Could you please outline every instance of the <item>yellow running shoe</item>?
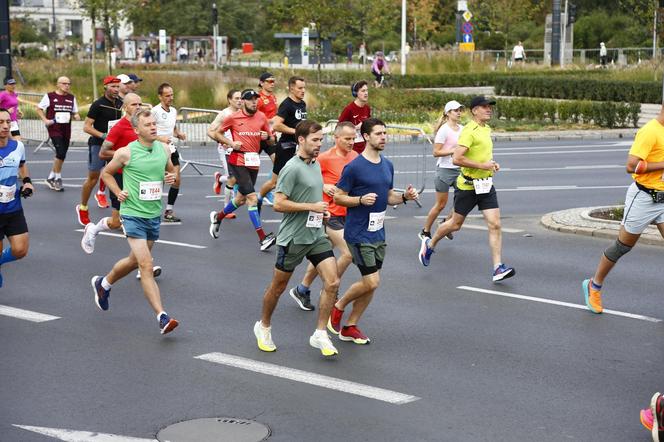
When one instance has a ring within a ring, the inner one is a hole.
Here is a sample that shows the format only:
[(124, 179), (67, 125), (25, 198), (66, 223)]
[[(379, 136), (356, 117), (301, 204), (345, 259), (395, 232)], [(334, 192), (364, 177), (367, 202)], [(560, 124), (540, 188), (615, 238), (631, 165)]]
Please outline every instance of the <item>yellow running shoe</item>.
[(276, 349), (276, 347), (272, 340), (271, 335), (271, 328), (266, 328), (262, 326), (261, 321), (257, 321), (254, 327), (254, 333), (256, 337), (257, 341), (258, 348), (263, 351), (268, 352), (274, 352)]
[(582, 291), (584, 295), (586, 305), (592, 313), (600, 314), (603, 310), (601, 298), (601, 290), (596, 290), (592, 288), (592, 279), (585, 279), (582, 284)]

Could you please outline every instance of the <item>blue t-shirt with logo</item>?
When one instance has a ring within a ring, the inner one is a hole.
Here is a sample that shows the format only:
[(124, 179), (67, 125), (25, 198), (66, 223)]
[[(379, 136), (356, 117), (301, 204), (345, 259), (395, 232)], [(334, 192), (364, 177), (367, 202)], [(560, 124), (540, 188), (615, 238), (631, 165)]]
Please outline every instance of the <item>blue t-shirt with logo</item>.
[(370, 193), (377, 194), (376, 202), (371, 206), (360, 205), (355, 207), (348, 207), (344, 232), (344, 238), (347, 242), (355, 244), (360, 243), (375, 243), (385, 240), (385, 231), (382, 227), (376, 230), (369, 225), (384, 219), (385, 212), (387, 207), (389, 191), (393, 188), (393, 178), (394, 170), (392, 162), (381, 155), (379, 164), (373, 163), (367, 160), (364, 156), (360, 155), (344, 167), (342, 174), (337, 187), (346, 192), (349, 196), (358, 197)]
[(14, 140), (9, 140), (7, 145), (0, 148), (0, 214), (6, 214), (16, 212), (22, 209), (20, 198), (20, 185), (18, 182), (18, 172), (19, 168), (25, 161), (25, 150), (22, 142)]

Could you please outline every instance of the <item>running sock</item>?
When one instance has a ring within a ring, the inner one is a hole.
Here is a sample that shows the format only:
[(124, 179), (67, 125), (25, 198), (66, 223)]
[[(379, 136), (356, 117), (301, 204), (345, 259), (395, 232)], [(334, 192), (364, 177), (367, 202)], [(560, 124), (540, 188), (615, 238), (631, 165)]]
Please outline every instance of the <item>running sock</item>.
[(262, 228), (261, 223), (260, 217), (257, 206), (248, 206), (248, 213), (251, 221), (258, 235), (260, 241), (262, 241), (266, 236)]
[(99, 186), (98, 193), (104, 193), (106, 188), (104, 181), (101, 178), (99, 181)]
[(105, 231), (109, 231), (111, 230), (108, 225), (109, 220), (111, 219), (109, 217), (105, 217), (89, 228), (92, 230), (92, 234), (96, 235), (100, 232)]
[(179, 190), (179, 188), (172, 186), (171, 185), (168, 195), (167, 205), (173, 206), (177, 198)]
[(494, 271), (498, 269), (499, 267), (503, 265), (502, 263), (498, 263), (498, 264), (494, 266)]
[(55, 174), (55, 179), (61, 179), (62, 177), (61, 173), (55, 173), (54, 176)]
[(601, 290), (602, 286), (597, 284), (591, 279), (591, 285), (594, 290)]
[(225, 188), (224, 192), (225, 200), (226, 202), (230, 202), (232, 199), (233, 186), (230, 186), (226, 185)]
[(104, 290), (110, 290), (112, 286), (112, 284), (108, 281), (106, 275), (102, 280), (101, 284)]
[(55, 173), (54, 171), (50, 171), (48, 178), (49, 179), (54, 179), (55, 177)]
[(17, 258), (12, 255), (11, 251), (11, 247), (8, 247), (3, 250), (1, 255), (0, 256), (0, 265), (10, 262), (15, 261)]
[(162, 315), (166, 315), (167, 313), (165, 311), (161, 311), (161, 312), (157, 314), (157, 319), (160, 320)]
[(303, 284), (298, 284), (297, 289), (298, 292), (303, 294), (310, 293), (310, 290), (308, 286), (304, 286)]
[(88, 211), (88, 206), (86, 205), (81, 205), (83, 204), (79, 205), (79, 210), (84, 211)]
[(169, 204), (168, 203), (165, 210), (167, 210), (165, 211), (171, 210), (173, 209), (173, 205)]
[(236, 205), (234, 200), (231, 200), (222, 210), (221, 212), (218, 212), (217, 216), (217, 220), (219, 221), (223, 220), (225, 216), (231, 213), (236, 210), (238, 206)]

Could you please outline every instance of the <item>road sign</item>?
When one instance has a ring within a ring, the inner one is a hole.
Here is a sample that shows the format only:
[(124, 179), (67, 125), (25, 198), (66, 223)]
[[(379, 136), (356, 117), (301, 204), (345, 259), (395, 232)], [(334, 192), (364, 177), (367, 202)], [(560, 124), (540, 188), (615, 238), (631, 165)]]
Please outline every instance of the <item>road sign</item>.
[(466, 22), (462, 24), (462, 32), (465, 34), (472, 34), (473, 32), (473, 27), (472, 23), (468, 22)]
[(473, 14), (469, 11), (465, 11), (463, 15), (462, 16), (466, 22), (469, 22), (473, 16)]
[(468, 43), (461, 43), (459, 44), (459, 48), (460, 52), (473, 52), (475, 49), (475, 44), (472, 42)]
[(463, 43), (469, 43), (473, 42), (472, 34), (463, 34)]

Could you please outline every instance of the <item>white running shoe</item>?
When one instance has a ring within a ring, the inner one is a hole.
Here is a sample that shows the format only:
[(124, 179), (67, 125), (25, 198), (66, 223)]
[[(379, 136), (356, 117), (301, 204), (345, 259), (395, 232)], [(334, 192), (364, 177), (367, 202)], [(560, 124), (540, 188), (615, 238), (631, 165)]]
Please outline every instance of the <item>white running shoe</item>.
[(334, 356), (338, 354), (338, 350), (334, 346), (331, 341), (326, 331), (317, 331), (310, 337), (309, 342), (312, 347), (320, 349), (323, 356)]
[(86, 254), (93, 254), (94, 250), (96, 238), (96, 234), (92, 234), (91, 228), (94, 227), (94, 223), (88, 223), (85, 227), (83, 236), (81, 242), (81, 246), (83, 250)]
[(261, 321), (257, 321), (254, 326), (254, 333), (256, 337), (258, 346), (259, 349), (266, 352), (274, 352), (276, 349), (276, 347), (272, 340), (271, 333), (271, 327), (267, 328), (262, 326)]
[[(162, 271), (162, 268), (159, 266), (153, 266), (153, 277), (155, 277), (155, 278), (161, 275)], [(139, 269), (136, 274), (136, 279), (139, 280), (141, 279), (141, 273)]]

